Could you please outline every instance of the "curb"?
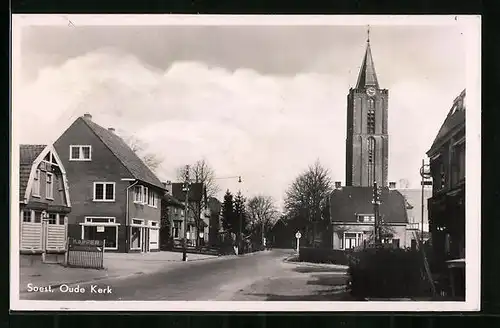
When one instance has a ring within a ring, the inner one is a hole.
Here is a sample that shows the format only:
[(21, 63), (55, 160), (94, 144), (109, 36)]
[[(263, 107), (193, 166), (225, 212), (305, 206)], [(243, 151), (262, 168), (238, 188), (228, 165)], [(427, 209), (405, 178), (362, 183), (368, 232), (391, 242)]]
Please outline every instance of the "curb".
[(296, 254), (288, 257), (283, 260), (283, 262), (300, 265), (314, 267), (329, 267), (334, 268), (343, 269), (347, 270), (349, 267), (345, 265), (332, 264), (326, 263), (321, 263), (305, 262), (295, 261), (291, 261), (291, 259), (297, 257), (297, 255)]

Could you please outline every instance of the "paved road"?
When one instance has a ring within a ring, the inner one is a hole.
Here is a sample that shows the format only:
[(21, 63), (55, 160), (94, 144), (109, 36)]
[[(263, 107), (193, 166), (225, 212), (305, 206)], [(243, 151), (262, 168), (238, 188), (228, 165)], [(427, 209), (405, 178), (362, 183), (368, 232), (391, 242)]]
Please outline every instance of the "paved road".
[[(164, 300), (173, 301), (186, 300), (190, 301), (265, 300), (325, 300), (324, 292), (328, 295), (327, 299), (331, 299), (337, 288), (345, 282), (344, 270), (334, 269), (325, 270), (306, 266), (282, 262), (293, 252), (288, 250), (274, 250), (239, 256), (223, 257), (207, 260), (182, 263), (186, 265), (171, 267), (166, 262), (164, 270), (155, 273), (139, 275), (121, 279), (114, 279), (98, 281), (93, 284), (71, 286), (68, 292), (61, 292), (58, 288), (54, 288), (52, 292), (22, 294), (21, 299), (42, 300), (131, 300), (141, 301), (154, 300), (159, 301)], [(85, 292), (74, 292), (83, 290), (77, 288), (84, 288)]]

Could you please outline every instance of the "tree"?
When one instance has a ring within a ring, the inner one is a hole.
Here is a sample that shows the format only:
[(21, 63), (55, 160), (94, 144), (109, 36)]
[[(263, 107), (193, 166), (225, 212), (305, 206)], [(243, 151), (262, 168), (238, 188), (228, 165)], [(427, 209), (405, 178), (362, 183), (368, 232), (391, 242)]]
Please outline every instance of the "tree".
[[(216, 184), (215, 177), (215, 172), (214, 170), (205, 159), (201, 159), (190, 166), (189, 175), (190, 181), (193, 183), (199, 183), (203, 184), (204, 194), (200, 201), (193, 201), (188, 204), (189, 209), (194, 213), (195, 223), (197, 231), (200, 230), (202, 218), (201, 217), (203, 209), (208, 206), (208, 197), (214, 197), (219, 190), (219, 186)], [(185, 181), (185, 167), (180, 167), (177, 171), (178, 180)], [(197, 233), (197, 244), (200, 245), (199, 235)]]
[(260, 195), (252, 197), (249, 201), (247, 205), (248, 221), (247, 228), (250, 233), (254, 236), (256, 240), (260, 240), (263, 241), (263, 239), (267, 234), (273, 226), (275, 222), (279, 219), (279, 213), (272, 198), (273, 197)]
[(235, 213), (234, 209), (233, 196), (229, 190), (227, 190), (224, 196), (224, 199), (222, 204), (221, 213), (221, 221), (223, 229), (226, 232), (232, 232), (234, 224), (235, 218)]
[[(287, 212), (287, 216), (291, 218), (294, 222), (298, 229), (306, 229), (306, 242), (315, 244), (316, 239), (316, 229), (318, 223), (322, 223), (325, 227), (328, 222), (324, 214), (327, 210), (329, 196), (333, 189), (329, 171), (320, 164), (319, 159), (295, 179), (286, 192), (285, 203), (285, 208)], [(312, 236), (309, 235), (312, 229)]]
[(241, 191), (239, 191), (234, 199), (234, 208), (235, 218), (233, 228), (233, 232), (237, 234), (238, 236), (242, 237), (243, 234), (246, 234), (247, 220), (248, 216), (246, 210), (246, 205), (245, 207), (246, 200), (241, 193)]
[(132, 135), (123, 134), (122, 138), (125, 142), (131, 149), (135, 153), (140, 157), (142, 161), (146, 164), (152, 172), (156, 172), (159, 167), (163, 162), (163, 159), (157, 155), (146, 151), (147, 147), (145, 143), (142, 140)]

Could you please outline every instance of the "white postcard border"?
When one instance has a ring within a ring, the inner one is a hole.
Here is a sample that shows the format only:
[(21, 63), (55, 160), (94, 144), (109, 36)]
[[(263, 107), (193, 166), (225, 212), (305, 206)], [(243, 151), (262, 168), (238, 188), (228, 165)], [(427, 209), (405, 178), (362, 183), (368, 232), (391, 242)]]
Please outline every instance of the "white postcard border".
[(69, 28), (86, 25), (112, 26), (127, 25), (240, 25), (278, 26), (285, 25), (321, 26), (326, 25), (414, 25), (444, 25), (461, 24), (466, 35), (467, 62), (466, 133), (466, 174), (467, 178), (466, 189), (466, 302), (460, 302), (287, 302), (232, 302), (165, 301), (36, 301), (19, 299), (19, 244), (18, 240), (19, 232), (19, 145), (16, 141), (18, 133), (15, 122), (15, 116), (11, 111), (11, 155), (11, 252), (10, 256), (11, 271), (10, 292), (11, 310), (20, 311), (190, 311), (235, 311), (298, 312), (383, 311), (397, 312), (420, 311), (480, 311), (480, 244), (481, 232), (480, 228), (481, 208), (481, 117), (480, 34), (481, 17), (477, 15), (401, 15), (375, 16), (353, 15), (338, 16), (250, 15), (73, 15), (56, 14), (52, 15), (12, 15), (12, 109), (15, 109), (15, 96), (17, 80), (15, 72), (19, 71), (20, 41), (20, 29), (25, 26), (65, 25)]

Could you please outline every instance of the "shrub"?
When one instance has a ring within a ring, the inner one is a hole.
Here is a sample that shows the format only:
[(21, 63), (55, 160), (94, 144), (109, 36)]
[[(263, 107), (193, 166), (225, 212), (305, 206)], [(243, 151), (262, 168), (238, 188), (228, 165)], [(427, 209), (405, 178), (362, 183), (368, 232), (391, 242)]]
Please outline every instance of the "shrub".
[(299, 261), (305, 262), (320, 263), (325, 263), (343, 265), (349, 265), (349, 252), (342, 250), (338, 250), (323, 248), (303, 247), (305, 248), (300, 248), (299, 255)]
[(417, 251), (406, 250), (397, 248), (369, 248), (353, 253), (350, 258), (349, 269), (351, 288), (351, 295), (356, 298), (404, 298), (411, 297), (428, 296), (424, 288), (424, 282), (422, 279), (422, 270), (423, 268), (422, 255)]

